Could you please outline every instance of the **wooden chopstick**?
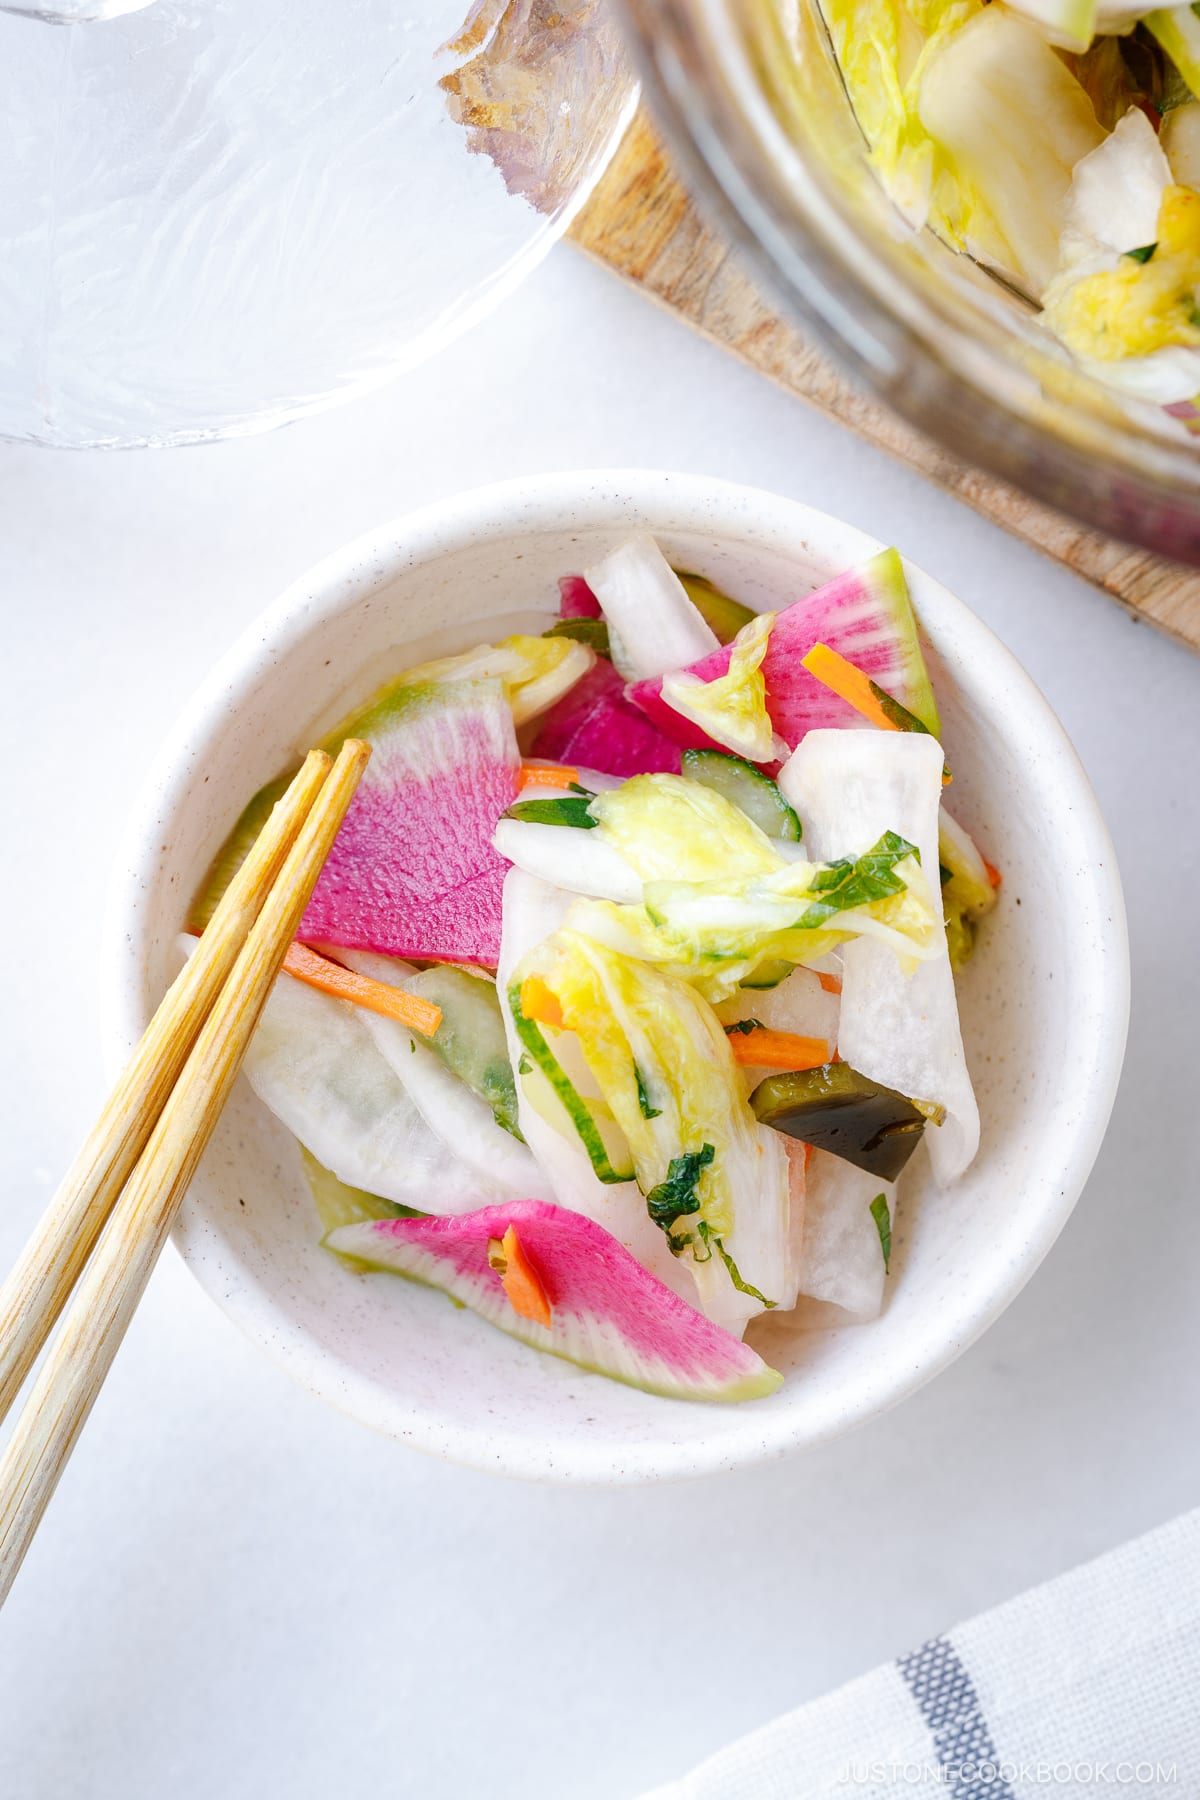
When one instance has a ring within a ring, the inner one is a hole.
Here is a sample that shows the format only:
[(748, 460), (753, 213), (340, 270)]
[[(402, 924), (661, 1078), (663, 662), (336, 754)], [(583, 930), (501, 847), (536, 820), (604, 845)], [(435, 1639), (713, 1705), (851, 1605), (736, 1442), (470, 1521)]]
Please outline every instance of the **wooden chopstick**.
[(0, 1422), (4, 1418), (55, 1324), (120, 1191), (131, 1174), (200, 1029), (330, 769), (333, 762), (323, 751), (312, 751), (273, 811), (251, 850), (227, 888), (198, 947), (169, 990), (15, 1266), (0, 1289)]
[(6, 1597), (149, 1278), (197, 1164), (215, 1126), (259, 1018), (368, 759), (370, 746), (348, 739), (315, 798), (169, 1093), (131, 1176), (121, 1192), (0, 1461), (0, 1605)]

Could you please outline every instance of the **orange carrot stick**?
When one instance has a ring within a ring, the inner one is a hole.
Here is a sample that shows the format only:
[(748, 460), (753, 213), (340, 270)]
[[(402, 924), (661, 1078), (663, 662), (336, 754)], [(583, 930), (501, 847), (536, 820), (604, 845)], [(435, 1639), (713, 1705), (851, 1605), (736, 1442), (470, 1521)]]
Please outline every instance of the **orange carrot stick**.
[(560, 789), (578, 782), (578, 769), (563, 765), (529, 762), (522, 762), (519, 770), (517, 791), (519, 795), (530, 788), (545, 787)]
[(787, 1071), (796, 1071), (823, 1066), (830, 1061), (829, 1044), (824, 1040), (758, 1027), (746, 1033), (734, 1030), (728, 1039), (736, 1062), (745, 1066), (774, 1068)]
[[(819, 681), (838, 695), (872, 723), (884, 729), (927, 733), (928, 726), (858, 668), (824, 643), (816, 643), (802, 659), (802, 666)], [(943, 786), (952, 780), (948, 767), (943, 768)]]
[(862, 671), (824, 643), (816, 643), (802, 659), (802, 666), (819, 681), (874, 724), (884, 729), (900, 729), (899, 725), (889, 717), (873, 691), (874, 684)]
[(502, 1240), (488, 1240), (488, 1262), (499, 1275), (507, 1297), (514, 1310), (520, 1316), (548, 1327), (552, 1324), (552, 1309), (543, 1284), (531, 1260), (520, 1243), (515, 1226), (509, 1225)]
[(318, 954), (305, 945), (295, 942), (289, 948), (283, 964), (284, 970), (315, 989), (394, 1019), (427, 1037), (433, 1037), (441, 1021), (442, 1011), (436, 1004), (345, 968)]
[(533, 973), (522, 982), (520, 992), (521, 1009), (527, 1018), (555, 1029), (563, 1029), (565, 1023), (558, 998), (539, 975)]
[(1001, 886), (1003, 878), (1001, 871), (988, 861), (986, 856), (983, 860), (989, 882), (993, 889), (997, 889)]
[(832, 995), (841, 995), (843, 986), (842, 979), (835, 975), (818, 972), (818, 981), (823, 991)]

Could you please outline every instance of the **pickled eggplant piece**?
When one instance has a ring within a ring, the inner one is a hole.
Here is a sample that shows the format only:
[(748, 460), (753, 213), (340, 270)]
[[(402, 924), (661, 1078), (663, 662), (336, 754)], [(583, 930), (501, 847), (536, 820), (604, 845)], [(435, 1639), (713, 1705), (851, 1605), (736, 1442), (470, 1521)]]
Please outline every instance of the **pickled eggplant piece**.
[(808, 1070), (770, 1075), (755, 1088), (750, 1103), (759, 1120), (797, 1139), (838, 1156), (882, 1180), (895, 1181), (914, 1151), (928, 1121), (940, 1125), (945, 1110), (918, 1102), (866, 1078), (848, 1064), (840, 1061)]

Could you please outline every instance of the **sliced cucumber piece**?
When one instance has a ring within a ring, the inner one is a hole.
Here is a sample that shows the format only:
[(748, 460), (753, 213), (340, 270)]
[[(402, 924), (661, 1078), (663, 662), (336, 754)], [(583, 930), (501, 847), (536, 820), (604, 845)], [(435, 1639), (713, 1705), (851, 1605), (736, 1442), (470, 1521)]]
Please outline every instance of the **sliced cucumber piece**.
[(882, 1180), (894, 1181), (905, 1166), (922, 1135), (927, 1122), (941, 1123), (945, 1109), (929, 1108), (867, 1078), (842, 1061), (803, 1071), (768, 1076), (753, 1092), (750, 1105), (760, 1121), (806, 1143), (840, 1157)]
[(508, 990), (508, 1002), (517, 1036), (533, 1064), (545, 1077), (567, 1114), (586, 1152), (596, 1176), (607, 1185), (633, 1180), (634, 1169), (617, 1170), (611, 1161), (602, 1130), (591, 1105), (577, 1090), (556, 1057), (539, 1024), (523, 1013), (520, 985), (515, 982)]
[(707, 578), (693, 573), (676, 570), (676, 574), (693, 604), (722, 644), (730, 643), (754, 615), (752, 610), (724, 594)]
[(746, 760), (725, 752), (703, 749), (691, 749), (684, 752), (681, 761), (682, 775), (721, 794), (735, 805), (770, 838), (797, 843), (802, 837), (802, 828), (798, 815), (785, 799), (776, 782)]
[(429, 1045), (450, 1071), (490, 1106), (497, 1123), (518, 1139), (516, 1086), (507, 1051), (507, 1040), (495, 983), (448, 964), (437, 964), (405, 975), (400, 985), (439, 1006), (443, 1016)]
[(738, 984), (741, 989), (760, 991), (774, 989), (792, 974), (796, 965), (781, 959), (761, 962), (751, 976)]

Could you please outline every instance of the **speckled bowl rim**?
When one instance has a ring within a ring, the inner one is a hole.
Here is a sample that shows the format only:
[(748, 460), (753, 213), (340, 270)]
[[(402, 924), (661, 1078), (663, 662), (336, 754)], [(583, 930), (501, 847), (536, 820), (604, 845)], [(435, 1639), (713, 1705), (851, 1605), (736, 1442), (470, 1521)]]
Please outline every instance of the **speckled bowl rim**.
[[(1079, 1123), (1069, 1142), (1048, 1147), (1041, 1181), (1048, 1198), (1016, 1258), (1002, 1266), (991, 1289), (973, 1288), (966, 1305), (943, 1320), (941, 1348), (918, 1362), (898, 1359), (889, 1377), (816, 1428), (798, 1427), (786, 1412), (760, 1417), (736, 1444), (728, 1439), (631, 1445), (619, 1468), (599, 1461), (577, 1439), (531, 1452), (529, 1441), (492, 1424), (485, 1432), (414, 1412), (402, 1418), (401, 1398), (385, 1407), (347, 1386), (340, 1363), (314, 1344), (280, 1346), (271, 1306), (252, 1291), (232, 1297), (215, 1264), (175, 1244), (205, 1291), (276, 1365), (339, 1410), (412, 1447), (464, 1465), (527, 1479), (613, 1484), (689, 1478), (757, 1464), (828, 1441), (907, 1398), (952, 1363), (1006, 1310), (1052, 1247), (1078, 1200), (1104, 1138), (1122, 1067), (1129, 1015), (1129, 954), (1124, 902), (1112, 840), (1080, 760), (1048, 702), (1012, 654), (964, 603), (906, 559), (925, 633), (936, 648), (944, 632), (1004, 685), (1012, 730), (1054, 761), (1090, 850), (1091, 880), (1072, 887), (1072, 947), (1094, 946), (1081, 974), (1099, 989), (1094, 1013), (1106, 1026), (1088, 1040), (1091, 1049), (1058, 1076), (1072, 1081)], [(239, 698), (319, 623), (329, 623), (387, 577), (493, 536), (614, 526), (629, 512), (663, 520), (659, 529), (702, 532), (718, 542), (756, 516), (837, 566), (861, 562), (884, 546), (866, 533), (789, 497), (713, 478), (648, 470), (558, 472), (493, 484), (433, 503), (369, 531), (316, 563), (255, 619), (202, 683), (166, 740), (134, 809), (110, 886), (101, 969), (101, 1019), (107, 1064), (115, 1075), (146, 1023), (140, 997), (139, 944), (146, 895), (157, 878), (163, 820), (184, 801), (208, 747), (216, 744)]]

